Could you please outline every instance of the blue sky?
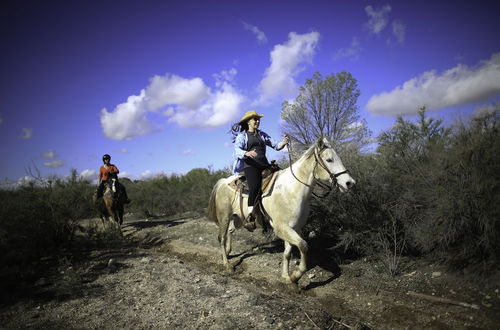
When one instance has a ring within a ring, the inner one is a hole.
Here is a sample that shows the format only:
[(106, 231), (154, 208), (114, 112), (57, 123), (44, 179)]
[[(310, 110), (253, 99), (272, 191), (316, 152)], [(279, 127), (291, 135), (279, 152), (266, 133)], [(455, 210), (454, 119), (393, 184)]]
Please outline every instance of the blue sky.
[[(500, 21), (497, 16), (500, 8), (492, 1), (322, 1), (315, 0), (232, 1), (7, 1), (0, 12), (0, 36), (2, 45), (0, 87), (0, 151), (3, 156), (0, 166), (0, 180), (15, 182), (26, 176), (26, 168), (38, 168), (43, 176), (67, 174), (74, 167), (81, 175), (96, 178), (102, 155), (108, 152), (124, 176), (135, 179), (146, 178), (157, 174), (184, 173), (193, 168), (211, 166), (216, 169), (230, 166), (233, 153), (228, 129), (247, 110), (252, 109), (264, 114), (261, 128), (276, 139), (281, 139), (280, 122), (281, 102), (296, 97), (298, 88), (317, 71), (325, 75), (347, 70), (357, 79), (361, 93), (358, 103), (360, 114), (375, 136), (392, 125), (397, 114), (412, 115), (423, 104), (430, 109), (430, 115), (451, 121), (459, 116), (467, 116), (500, 100)], [(277, 158), (279, 154), (269, 151), (269, 158)]]

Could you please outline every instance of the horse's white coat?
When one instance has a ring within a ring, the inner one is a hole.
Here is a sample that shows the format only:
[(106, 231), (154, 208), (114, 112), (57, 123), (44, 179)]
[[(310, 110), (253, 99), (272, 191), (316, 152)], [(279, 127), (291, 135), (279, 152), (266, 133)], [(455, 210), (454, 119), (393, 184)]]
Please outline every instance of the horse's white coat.
[[(333, 181), (329, 174), (336, 174), (346, 171), (341, 160), (326, 139), (320, 139), (304, 153), (302, 157), (292, 165), (293, 173), (289, 167), (279, 172), (271, 195), (263, 197), (262, 201), (265, 209), (272, 219), (271, 225), (276, 235), (285, 242), (282, 266), (282, 276), (286, 283), (296, 283), (307, 269), (307, 242), (298, 234), (306, 222), (309, 212), (309, 202), (315, 181), (314, 177), (324, 181)], [(233, 176), (225, 179), (220, 179), (214, 187), (209, 202), (208, 212), (212, 220), (219, 225), (219, 239), (224, 265), (230, 269), (227, 257), (231, 251), (232, 235), (235, 229), (241, 227), (242, 220), (239, 215), (240, 211), (239, 199), (234, 190), (227, 185), (236, 178)], [(296, 246), (300, 250), (301, 260), (297, 268), (290, 275), (289, 266), (292, 246)], [(341, 191), (345, 191), (355, 183), (348, 172), (337, 176), (337, 183)], [(318, 165), (318, 161), (315, 156), (317, 151), (330, 173)], [(245, 218), (247, 215), (247, 198), (243, 198)]]

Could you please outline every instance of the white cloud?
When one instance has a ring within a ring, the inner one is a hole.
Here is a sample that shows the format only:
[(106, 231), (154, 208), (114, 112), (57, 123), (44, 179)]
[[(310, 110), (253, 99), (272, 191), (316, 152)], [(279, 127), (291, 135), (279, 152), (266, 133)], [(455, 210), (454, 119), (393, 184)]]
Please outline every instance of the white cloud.
[(64, 163), (63, 162), (62, 160), (55, 160), (51, 161), (43, 162), (43, 165), (47, 167), (53, 168), (57, 168), (62, 167)]
[(391, 5), (386, 5), (382, 7), (374, 9), (371, 5), (365, 7), (365, 12), (370, 18), (368, 22), (365, 25), (371, 33), (379, 35), (382, 30), (387, 26), (389, 20), (388, 15), (391, 10)]
[(359, 55), (361, 51), (361, 47), (360, 45), (359, 38), (355, 37), (353, 37), (350, 47), (346, 48), (341, 48), (337, 50), (334, 54), (332, 58), (333, 60), (337, 60), (343, 58), (349, 58), (353, 60), (357, 60), (359, 59)]
[(285, 97), (289, 97), (295, 94), (298, 90), (298, 86), (294, 78), (304, 69), (299, 64), (306, 62), (311, 62), (320, 36), (319, 32), (313, 32), (305, 34), (298, 34), (294, 32), (289, 32), (289, 39), (286, 43), (275, 45), (270, 54), (271, 63), (264, 73), (264, 77), (261, 81), (259, 87), (261, 94), (260, 98), (256, 103), (264, 103), (270, 99), (277, 96)]
[(85, 179), (92, 180), (97, 180), (97, 172), (95, 170), (85, 169), (87, 170), (83, 170), (79, 175), (81, 177)]
[(128, 149), (126, 148), (121, 148), (116, 150), (115, 151), (115, 152), (122, 153), (128, 153)]
[(116, 106), (113, 112), (108, 112), (106, 108), (102, 108), (100, 119), (104, 134), (110, 139), (119, 140), (128, 140), (139, 136), (148, 134), (160, 130), (147, 119), (146, 114), (148, 110), (145, 107), (146, 90), (142, 89), (139, 95), (133, 95), (128, 97), (127, 101)]
[(415, 114), (421, 106), (425, 106), (429, 110), (434, 110), (476, 102), (485, 101), (496, 95), (500, 94), (500, 53), (496, 53), (488, 60), (482, 61), (476, 66), (471, 68), (460, 64), (444, 72), (440, 75), (433, 71), (429, 71), (407, 81), (402, 86), (398, 86), (391, 91), (372, 96), (366, 106), (368, 110), (375, 114), (395, 115), (404, 114)]
[(397, 20), (396, 20), (392, 22), (392, 31), (395, 37), (398, 44), (403, 44), (405, 40), (406, 28), (406, 27), (401, 21)]
[(22, 128), (23, 132), (23, 135), (19, 136), (21, 139), (31, 139), (33, 135), (33, 130), (28, 128)]
[(201, 78), (186, 79), (175, 75), (169, 75), (161, 76), (155, 75), (150, 81), (150, 85), (146, 89), (146, 109), (154, 111), (170, 104), (175, 104), (192, 108), (198, 107), (203, 100), (210, 94), (210, 88), (206, 86)]
[(47, 152), (43, 153), (42, 152), (42, 157), (47, 159), (51, 159), (55, 158), (56, 154), (55, 153), (52, 149), (49, 149)]
[(262, 31), (257, 27), (249, 24), (245, 22), (242, 22), (243, 25), (245, 29), (252, 32), (256, 37), (258, 41), (258, 43), (263, 44), (267, 43), (267, 38), (264, 32)]
[(147, 114), (151, 112), (157, 112), (163, 109), (162, 114), (168, 117), (170, 122), (175, 122), (181, 126), (202, 128), (222, 126), (226, 124), (236, 117), (244, 98), (232, 85), (231, 81), (236, 73), (235, 69), (223, 71), (220, 75), (216, 75), (216, 88), (214, 92), (205, 84), (201, 78), (186, 79), (175, 75), (155, 76), (150, 80), (150, 84), (137, 95), (130, 96), (127, 101), (115, 107), (114, 111), (109, 112), (105, 109), (101, 109), (101, 124), (105, 135), (109, 138), (119, 140), (131, 139), (135, 137), (152, 133), (161, 129), (147, 118)]
[(187, 149), (183, 151), (180, 153), (184, 156), (188, 156), (193, 155), (195, 154), (193, 150), (191, 149)]

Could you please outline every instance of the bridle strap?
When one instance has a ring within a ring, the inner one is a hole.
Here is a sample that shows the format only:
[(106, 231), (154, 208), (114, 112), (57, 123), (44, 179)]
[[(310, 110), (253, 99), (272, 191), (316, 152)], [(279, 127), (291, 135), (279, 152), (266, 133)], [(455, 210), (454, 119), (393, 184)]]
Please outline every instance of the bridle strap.
[(313, 187), (310, 185), (302, 181), (297, 177), (293, 171), (292, 165), (291, 152), (292, 152), (291, 147), (291, 143), (289, 143), (287, 144), (288, 154), (289, 159), (290, 167), (289, 165), (292, 174), (295, 179), (299, 182), (308, 187), (312, 189)]
[[(319, 154), (325, 149), (318, 151), (316, 146), (314, 152), (315, 160), (315, 168), (313, 169), (313, 173), (314, 183), (322, 189), (327, 192), (321, 196), (313, 192), (312, 194), (316, 197), (321, 198), (325, 197), (332, 191), (334, 186), (338, 186), (337, 177), (343, 174), (349, 173), (348, 169), (338, 173), (332, 173), (328, 168)], [(318, 164), (328, 173), (332, 181), (332, 185), (328, 185), (324, 183), (319, 179), (314, 176), (314, 172)], [(291, 152), (291, 143), (287, 144), (290, 167), (291, 172), (295, 179), (306, 186), (312, 189), (314, 185), (310, 185), (302, 181), (297, 177), (293, 171), (292, 165)]]

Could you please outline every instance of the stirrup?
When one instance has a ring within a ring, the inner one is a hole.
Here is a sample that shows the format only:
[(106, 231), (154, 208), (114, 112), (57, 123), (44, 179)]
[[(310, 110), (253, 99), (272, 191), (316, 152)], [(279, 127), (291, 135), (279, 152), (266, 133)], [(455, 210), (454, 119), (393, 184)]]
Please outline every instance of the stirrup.
[(252, 232), (256, 229), (256, 225), (255, 220), (252, 214), (249, 214), (245, 220), (243, 226), (243, 227), (251, 232)]

